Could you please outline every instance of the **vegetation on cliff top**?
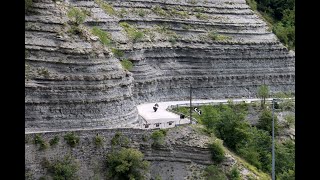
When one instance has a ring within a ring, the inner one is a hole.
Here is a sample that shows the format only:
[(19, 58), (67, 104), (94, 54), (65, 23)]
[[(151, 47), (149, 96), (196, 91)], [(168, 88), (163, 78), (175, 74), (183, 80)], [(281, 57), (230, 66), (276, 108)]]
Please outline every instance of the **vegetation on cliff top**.
[(258, 11), (268, 23), (272, 30), (277, 36), (282, 43), (286, 45), (289, 49), (291, 49), (295, 50), (295, 0), (246, 0), (249, 6), (254, 10), (258, 10)]

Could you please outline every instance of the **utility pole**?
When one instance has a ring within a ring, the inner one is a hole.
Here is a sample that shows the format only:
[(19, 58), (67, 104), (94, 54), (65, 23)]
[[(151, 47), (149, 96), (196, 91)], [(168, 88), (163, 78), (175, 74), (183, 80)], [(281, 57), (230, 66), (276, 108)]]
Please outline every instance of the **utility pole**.
[(192, 90), (191, 81), (190, 84), (190, 125), (192, 122)]
[(275, 99), (273, 99), (272, 102), (272, 180), (275, 180), (275, 151), (274, 136), (274, 103)]

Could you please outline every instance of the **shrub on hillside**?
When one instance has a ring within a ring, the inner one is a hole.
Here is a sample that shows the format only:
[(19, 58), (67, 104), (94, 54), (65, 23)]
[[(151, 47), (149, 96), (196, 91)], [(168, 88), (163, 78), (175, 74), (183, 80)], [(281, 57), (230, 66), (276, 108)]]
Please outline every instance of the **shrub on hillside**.
[(222, 143), (221, 141), (215, 140), (213, 143), (209, 144), (209, 148), (211, 152), (212, 158), (213, 161), (218, 164), (222, 162), (225, 158), (224, 154), (225, 154)]
[(130, 148), (123, 148), (119, 151), (114, 151), (108, 154), (107, 155), (106, 162), (106, 166), (108, 171), (107, 175), (108, 179), (145, 179), (145, 175), (149, 168), (150, 164), (148, 161), (143, 160), (143, 154), (138, 150)]

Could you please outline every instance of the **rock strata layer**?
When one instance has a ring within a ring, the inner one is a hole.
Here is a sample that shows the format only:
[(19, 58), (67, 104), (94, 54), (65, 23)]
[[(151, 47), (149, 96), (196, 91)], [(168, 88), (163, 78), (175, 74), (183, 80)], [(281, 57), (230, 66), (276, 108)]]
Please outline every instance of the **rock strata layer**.
[[(68, 1), (34, 0), (31, 12), (25, 16), (26, 28), (25, 38), (26, 54), (26, 88), (25, 92), (26, 116), (26, 130), (37, 130), (74, 128), (105, 127), (109, 128), (125, 126), (138, 120), (138, 115), (135, 107), (138, 103), (173, 100), (185, 100), (189, 98), (189, 88), (192, 84), (194, 98), (220, 98), (255, 97), (257, 87), (264, 83), (270, 87), (271, 92), (288, 91), (295, 92), (295, 70), (294, 65), (295, 53), (287, 50), (268, 29), (267, 24), (246, 5), (245, 0), (210, 0), (200, 1), (178, 0), (161, 1), (139, 0), (123, 1), (119, 0), (107, 1)], [(84, 9), (89, 13), (81, 27), (83, 33), (77, 35), (70, 33), (71, 25), (67, 13), (72, 6)], [(91, 29), (95, 26), (109, 33), (113, 43), (109, 46), (103, 46), (96, 36), (92, 35)], [(129, 72), (122, 68), (120, 61), (126, 59), (133, 63), (133, 68)], [(124, 55), (117, 55), (111, 52), (112, 47), (121, 51)], [(124, 23), (130, 26), (129, 30), (124, 28)]]

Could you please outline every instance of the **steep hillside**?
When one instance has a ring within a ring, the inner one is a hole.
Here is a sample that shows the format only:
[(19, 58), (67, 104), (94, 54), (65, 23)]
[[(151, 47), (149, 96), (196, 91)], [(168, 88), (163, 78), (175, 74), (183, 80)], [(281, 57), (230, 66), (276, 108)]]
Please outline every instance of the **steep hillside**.
[[(137, 121), (138, 117), (135, 106), (140, 103), (158, 101), (187, 99), (189, 95), (189, 84), (193, 85), (195, 98), (224, 98), (248, 96), (254, 96), (258, 86), (265, 82), (270, 88), (272, 92), (287, 91), (294, 91), (295, 80), (294, 67), (294, 53), (287, 50), (268, 29), (265, 23), (246, 5), (245, 0), (216, 0), (194, 1), (190, 0), (150, 1), (146, 0), (128, 1), (115, 0), (111, 1), (94, 0), (80, 1), (71, 1), (33, 0), (26, 17), (26, 130), (101, 127), (119, 127)], [(79, 30), (75, 29), (67, 15), (72, 7), (81, 8), (87, 15), (83, 23), (79, 24)], [(109, 33), (111, 42), (104, 46), (96, 35), (92, 33), (93, 26)], [(133, 63), (133, 67), (129, 72), (120, 66), (125, 59)]]

